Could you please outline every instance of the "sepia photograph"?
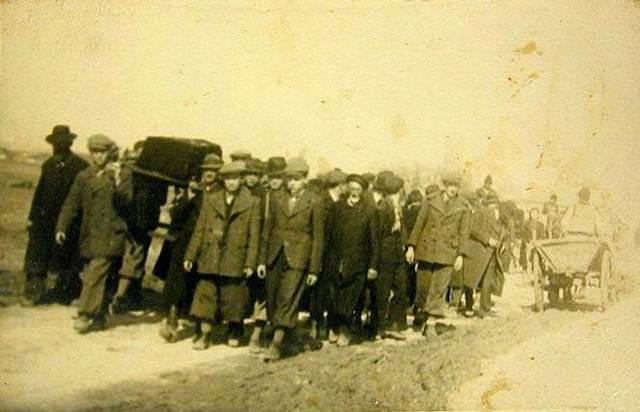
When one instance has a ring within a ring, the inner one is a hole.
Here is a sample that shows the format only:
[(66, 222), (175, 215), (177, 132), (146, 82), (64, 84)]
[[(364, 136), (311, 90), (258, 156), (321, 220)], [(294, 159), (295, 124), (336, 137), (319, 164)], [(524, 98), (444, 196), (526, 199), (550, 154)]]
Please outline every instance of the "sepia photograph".
[(0, 412), (138, 411), (634, 411), (640, 407), (640, 0), (0, 0)]

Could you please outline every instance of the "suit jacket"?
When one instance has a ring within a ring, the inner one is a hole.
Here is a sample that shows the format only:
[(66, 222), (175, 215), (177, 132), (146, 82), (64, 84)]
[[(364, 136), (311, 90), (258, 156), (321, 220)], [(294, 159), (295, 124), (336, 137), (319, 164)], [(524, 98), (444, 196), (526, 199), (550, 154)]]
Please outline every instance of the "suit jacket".
[(63, 205), (57, 224), (57, 231), (67, 233), (75, 218), (81, 214), (82, 218), (80, 233), (80, 253), (82, 257), (89, 259), (99, 257), (115, 257), (123, 255), (124, 241), (127, 231), (127, 226), (125, 222), (118, 214), (113, 205), (113, 196), (115, 188), (115, 181), (108, 171), (99, 172), (95, 166), (91, 166), (81, 171), (77, 176)]
[(304, 190), (299, 196), (293, 209), (289, 212), (289, 201), (292, 196), (288, 193), (281, 196), (275, 196), (271, 198), (265, 228), (265, 234), (263, 239), (261, 263), (269, 266), (273, 264), (280, 253), (283, 252), (289, 266), (294, 269), (306, 270), (310, 273), (319, 274), (322, 268), (322, 257), (324, 246), (324, 239), (326, 215), (321, 199), (308, 190)]
[(415, 258), (419, 261), (448, 265), (454, 264), (456, 257), (464, 253), (462, 244), (468, 238), (469, 230), (469, 209), (465, 202), (458, 197), (445, 202), (442, 194), (428, 198), (424, 201), (418, 214), (415, 225), (407, 243), (415, 248)]
[(262, 219), (261, 210), (261, 201), (250, 193), (244, 186), (236, 195), (234, 200), (230, 207), (225, 204), (225, 190), (205, 194), (195, 228), (185, 254), (185, 260), (195, 262), (199, 273), (236, 277), (244, 276), (244, 268), (255, 269), (258, 257)]
[(380, 253), (380, 246), (379, 237), (376, 230), (376, 224), (375, 209), (366, 203), (364, 199), (354, 206), (349, 206), (344, 198), (330, 206), (327, 218), (326, 229), (326, 247), (324, 259), (325, 264), (324, 269), (329, 276), (334, 278), (349, 279), (360, 273), (366, 273), (369, 268), (378, 270), (378, 261)]

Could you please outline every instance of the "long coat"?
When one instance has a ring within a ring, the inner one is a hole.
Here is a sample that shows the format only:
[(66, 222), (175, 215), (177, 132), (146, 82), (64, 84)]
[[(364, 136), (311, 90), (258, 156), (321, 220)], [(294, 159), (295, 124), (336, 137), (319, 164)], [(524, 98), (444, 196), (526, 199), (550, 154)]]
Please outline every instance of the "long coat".
[(79, 220), (73, 224), (68, 235), (68, 241), (62, 248), (55, 244), (55, 227), (63, 204), (78, 173), (89, 166), (88, 162), (73, 153), (66, 154), (56, 154), (45, 161), (41, 168), (41, 174), (35, 190), (29, 214), (31, 225), (29, 229), (29, 238), (25, 258), (25, 273), (43, 273), (49, 270), (58, 270), (63, 268), (55, 266), (67, 266), (77, 254), (77, 243)]
[(463, 253), (462, 243), (468, 238), (469, 228), (469, 212), (467, 204), (461, 199), (457, 197), (446, 202), (442, 194), (427, 199), (423, 202), (414, 227), (407, 243), (415, 248), (415, 260), (445, 265), (453, 265), (457, 257)]
[(323, 253), (326, 215), (323, 203), (320, 198), (306, 189), (299, 197), (291, 211), (289, 209), (290, 193), (283, 196), (275, 196), (271, 198), (267, 219), (265, 225), (265, 234), (262, 245), (260, 262), (269, 266), (274, 264), (279, 254), (283, 252), (289, 266), (293, 269), (306, 270), (310, 273), (319, 274), (322, 269), (322, 257)]
[(377, 235), (375, 210), (365, 203), (364, 200), (353, 206), (349, 206), (344, 198), (329, 207), (326, 226), (326, 242), (324, 271), (330, 276), (336, 276), (344, 279), (348, 279), (357, 274), (366, 273), (369, 268), (378, 270), (378, 262), (380, 254), (379, 236)]
[[(507, 237), (508, 231), (500, 221), (495, 218), (492, 210), (487, 207), (482, 207), (473, 214), (469, 240), (465, 244), (465, 254), (467, 257), (463, 269), (463, 282), (465, 286), (473, 289), (477, 289), (483, 277), (487, 275), (492, 279), (499, 280), (502, 276), (502, 257), (499, 252), (500, 247), (505, 241)], [(496, 273), (487, 274), (487, 270), (492, 259), (496, 259), (494, 267)], [(490, 238), (494, 238), (500, 245), (497, 250), (488, 245)], [(500, 293), (495, 294), (501, 294), (502, 286), (496, 285)]]
[(122, 256), (127, 228), (125, 221), (118, 215), (113, 205), (113, 196), (115, 188), (115, 182), (112, 175), (107, 171), (99, 171), (95, 166), (91, 166), (78, 174), (63, 205), (57, 224), (57, 231), (67, 232), (75, 218), (81, 214), (82, 218), (80, 233), (80, 253), (83, 258), (90, 259), (98, 257), (113, 257)]
[(260, 200), (252, 195), (247, 188), (242, 187), (236, 195), (230, 209), (225, 202), (225, 191), (222, 190), (205, 195), (196, 225), (184, 259), (188, 261), (196, 262), (197, 266), (196, 270), (200, 273), (211, 274), (233, 277), (243, 277), (245, 268), (255, 269), (259, 252), (260, 236), (262, 221)]

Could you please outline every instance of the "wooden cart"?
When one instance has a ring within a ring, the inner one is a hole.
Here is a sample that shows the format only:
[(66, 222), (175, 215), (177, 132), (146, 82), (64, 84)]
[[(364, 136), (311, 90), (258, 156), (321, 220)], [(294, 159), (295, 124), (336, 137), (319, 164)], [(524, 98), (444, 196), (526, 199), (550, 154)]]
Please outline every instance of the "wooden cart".
[(611, 251), (608, 245), (593, 237), (585, 236), (569, 236), (562, 238), (537, 241), (533, 242), (532, 271), (535, 305), (535, 309), (542, 311), (544, 307), (544, 290), (549, 285), (551, 277), (565, 275), (573, 279), (578, 278), (587, 281), (587, 286), (599, 288), (600, 307), (603, 311), (617, 299), (617, 282), (614, 277), (613, 262)]

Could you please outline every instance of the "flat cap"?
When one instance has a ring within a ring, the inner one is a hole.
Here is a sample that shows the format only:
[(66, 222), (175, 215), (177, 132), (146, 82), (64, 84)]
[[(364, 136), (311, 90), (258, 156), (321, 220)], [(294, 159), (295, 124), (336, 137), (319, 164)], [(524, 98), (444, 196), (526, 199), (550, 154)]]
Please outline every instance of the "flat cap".
[(220, 176), (230, 176), (241, 175), (246, 173), (246, 165), (244, 161), (236, 160), (238, 161), (233, 161), (224, 165), (220, 168), (218, 172)]
[(335, 186), (339, 184), (345, 183), (347, 179), (347, 174), (343, 172), (340, 170), (333, 170), (324, 175), (324, 180), (328, 186)]
[(97, 134), (89, 137), (88, 140), (88, 147), (90, 151), (108, 151), (112, 150), (117, 149), (117, 145), (113, 140), (106, 136), (102, 134)]
[(362, 187), (362, 189), (366, 190), (368, 186), (368, 182), (367, 181), (362, 175), (356, 174), (349, 174), (346, 179), (347, 183), (351, 183), (354, 182), (358, 184)]
[(440, 192), (440, 187), (436, 184), (429, 184), (425, 189), (425, 196), (428, 197)]
[(285, 170), (285, 174), (288, 175), (301, 174), (307, 176), (309, 172), (309, 166), (307, 162), (302, 158), (292, 158), (287, 161), (287, 166)]
[(239, 150), (232, 152), (230, 155), (231, 160), (234, 161), (239, 160), (243, 160), (245, 161), (251, 159), (251, 154), (249, 151), (245, 150)]
[(218, 155), (214, 153), (210, 153), (204, 158), (200, 168), (203, 170), (219, 170), (223, 165), (224, 164), (222, 160)]

